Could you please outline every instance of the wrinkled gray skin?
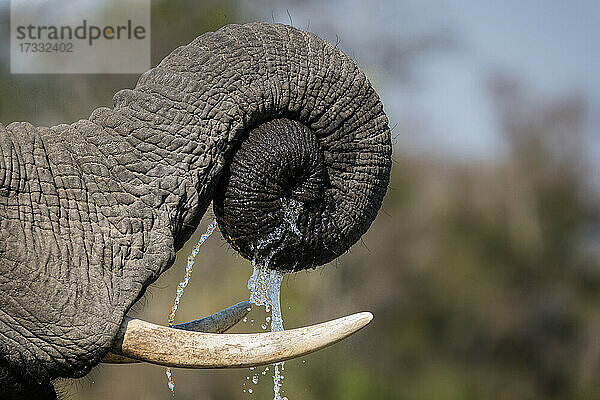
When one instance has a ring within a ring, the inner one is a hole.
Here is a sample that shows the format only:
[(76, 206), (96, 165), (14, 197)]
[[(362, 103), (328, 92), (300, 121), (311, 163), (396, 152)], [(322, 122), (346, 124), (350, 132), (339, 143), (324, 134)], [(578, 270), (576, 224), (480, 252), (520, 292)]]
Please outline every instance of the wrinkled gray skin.
[[(302, 216), (302, 221), (323, 227), (319, 237), (332, 237), (344, 241), (343, 249), (293, 268), (311, 268), (343, 252), (364, 233), (377, 213), (388, 183), (391, 150), (388, 123), (377, 95), (352, 61), (328, 43), (310, 34), (284, 25), (257, 24), (233, 25), (204, 35), (171, 53), (155, 68), (142, 75), (135, 89), (119, 91), (114, 98), (114, 107), (96, 109), (87, 120), (46, 128), (24, 123), (0, 124), (0, 399), (35, 399), (56, 398), (51, 381), (58, 377), (82, 377), (106, 355), (127, 311), (157, 277), (174, 263), (175, 254), (195, 230), (235, 152), (251, 130), (268, 121), (282, 117), (293, 119), (308, 128), (311, 143), (318, 137), (320, 157), (326, 163), (326, 192), (318, 196), (325, 206), (312, 205), (315, 195), (298, 194), (305, 207), (330, 214), (318, 217)], [(301, 226), (308, 247), (311, 241), (310, 226)], [(232, 221), (230, 227), (245, 221)]]

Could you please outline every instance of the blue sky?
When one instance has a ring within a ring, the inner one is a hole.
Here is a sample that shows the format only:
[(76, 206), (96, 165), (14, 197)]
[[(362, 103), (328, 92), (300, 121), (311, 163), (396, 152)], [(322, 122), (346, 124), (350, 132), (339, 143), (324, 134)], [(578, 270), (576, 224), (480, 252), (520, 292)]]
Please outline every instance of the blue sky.
[[(472, 83), (494, 70), (508, 71), (523, 79), (536, 92), (549, 97), (567, 93), (579, 92), (588, 102), (591, 118), (597, 118), (600, 104), (600, 2), (518, 1), (467, 1), (457, 2), (446, 10), (449, 19), (453, 20), (464, 46), (464, 51), (454, 57), (454, 62), (447, 60), (438, 60), (439, 65), (433, 65), (433, 74), (440, 85), (455, 90), (459, 89), (450, 82), (454, 73), (462, 82), (461, 86), (468, 91), (471, 99), (477, 99), (478, 84)], [(475, 135), (481, 123), (485, 123), (482, 118), (477, 124), (457, 121), (451, 125), (463, 127), (465, 139)], [(431, 95), (443, 97), (443, 89)], [(481, 143), (482, 150), (486, 150), (486, 143)], [(450, 101), (446, 101), (447, 107), (453, 107)], [(596, 120), (595, 127), (600, 121)]]

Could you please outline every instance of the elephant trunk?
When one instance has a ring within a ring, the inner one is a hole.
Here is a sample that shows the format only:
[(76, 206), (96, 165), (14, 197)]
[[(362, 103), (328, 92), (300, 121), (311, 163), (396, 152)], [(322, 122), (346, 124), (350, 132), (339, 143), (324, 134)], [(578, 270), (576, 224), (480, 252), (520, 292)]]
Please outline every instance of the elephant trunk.
[(150, 151), (155, 158), (143, 171), (156, 166), (157, 157), (169, 174), (153, 182), (174, 196), (171, 218), (176, 250), (188, 239), (211, 200), (222, 232), (227, 241), (246, 258), (270, 259), (272, 267), (287, 270), (306, 269), (327, 263), (349, 249), (368, 228), (375, 217), (387, 188), (391, 163), (391, 147), (388, 123), (377, 95), (364, 75), (350, 59), (332, 45), (311, 34), (287, 26), (256, 23), (244, 25), (231, 25), (201, 36), (188, 45), (177, 48), (155, 68), (142, 75), (135, 89), (122, 91), (115, 95), (115, 109), (97, 109), (90, 120), (107, 127), (107, 120), (125, 119), (133, 129), (125, 132), (127, 140), (144, 153)]

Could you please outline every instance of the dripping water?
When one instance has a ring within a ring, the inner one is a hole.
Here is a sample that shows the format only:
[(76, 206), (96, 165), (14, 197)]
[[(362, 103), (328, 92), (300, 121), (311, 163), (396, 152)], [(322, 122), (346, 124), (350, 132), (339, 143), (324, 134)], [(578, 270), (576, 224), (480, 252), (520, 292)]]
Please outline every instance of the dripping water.
[[(206, 232), (202, 235), (190, 254), (187, 259), (187, 263), (184, 278), (178, 285), (176, 292), (176, 296), (168, 318), (168, 326), (172, 327), (179, 304), (185, 288), (188, 284), (192, 273), (196, 255), (197, 255), (202, 245), (205, 241), (214, 231), (217, 225), (216, 219), (213, 219), (208, 226)], [(165, 373), (166, 373), (169, 388), (174, 395), (175, 384), (172, 375), (171, 368), (167, 368)]]
[[(250, 302), (258, 306), (264, 305), (267, 313), (271, 313), (270, 317), (266, 317), (266, 323), (270, 323), (271, 332), (284, 331), (280, 297), (280, 287), (285, 273), (274, 268), (269, 268), (269, 264), (274, 252), (260, 261), (257, 256), (260, 250), (280, 239), (287, 230), (300, 237), (301, 233), (297, 226), (297, 222), (301, 208), (302, 203), (292, 198), (282, 199), (282, 207), (284, 215), (283, 223), (264, 239), (258, 241), (255, 247), (255, 256), (252, 261), (253, 272), (248, 281), (248, 288), (250, 292)], [(273, 383), (274, 391), (274, 400), (287, 400), (287, 397), (281, 397), (281, 389), (284, 377), (282, 373), (284, 369), (284, 362), (274, 363)], [(252, 380), (254, 384), (258, 384), (258, 374), (254, 374)], [(262, 372), (263, 376), (268, 371), (268, 367)], [(252, 389), (248, 389), (248, 393), (252, 393)], [(265, 323), (262, 328), (266, 329)]]
[[(257, 306), (264, 305), (266, 312), (271, 312), (270, 324), (272, 332), (284, 330), (280, 304), (280, 288), (283, 277), (283, 272), (269, 269), (267, 264), (261, 264), (254, 260), (252, 261), (253, 269), (253, 273), (248, 282), (248, 287), (250, 291), (250, 301)], [(281, 389), (283, 376), (281, 372), (284, 366), (284, 362), (274, 363), (274, 373), (273, 377), (274, 389), (274, 400), (282, 400), (280, 392)], [(258, 375), (255, 374), (252, 379), (253, 383), (258, 383)]]

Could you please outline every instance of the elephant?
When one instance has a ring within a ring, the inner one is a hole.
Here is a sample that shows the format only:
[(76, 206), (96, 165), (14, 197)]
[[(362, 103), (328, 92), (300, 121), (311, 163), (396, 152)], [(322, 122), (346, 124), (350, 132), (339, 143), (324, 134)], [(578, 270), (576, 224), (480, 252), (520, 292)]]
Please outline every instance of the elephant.
[[(392, 150), (389, 125), (382, 103), (366, 76), (347, 55), (315, 35), (286, 25), (259, 23), (229, 25), (202, 35), (166, 56), (156, 67), (142, 74), (134, 88), (117, 91), (112, 106), (95, 109), (87, 119), (51, 127), (37, 127), (23, 121), (0, 126), (0, 399), (55, 399), (54, 379), (84, 376), (112, 350), (128, 320), (127, 312), (157, 278), (173, 264), (176, 253), (192, 235), (211, 202), (224, 239), (245, 258), (268, 261), (269, 268), (290, 272), (316, 268), (343, 254), (367, 231), (381, 206), (389, 182)], [(291, 230), (288, 216), (295, 213), (296, 226)]]

